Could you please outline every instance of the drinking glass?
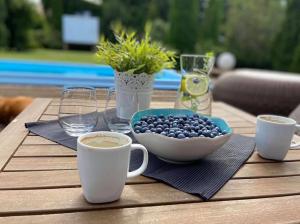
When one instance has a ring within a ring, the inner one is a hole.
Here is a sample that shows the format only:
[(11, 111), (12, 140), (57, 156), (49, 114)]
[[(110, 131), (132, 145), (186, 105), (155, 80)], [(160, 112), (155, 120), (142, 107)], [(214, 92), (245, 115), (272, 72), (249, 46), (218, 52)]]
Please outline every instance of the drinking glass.
[(214, 61), (214, 57), (207, 56), (201, 55), (180, 55), (180, 63), (182, 78), (180, 88), (177, 95), (177, 99), (175, 103), (175, 108), (183, 108), (192, 110), (192, 111), (206, 115), (211, 115), (211, 105), (212, 101), (211, 94), (211, 82), (209, 76), (213, 68)]
[[(104, 119), (108, 127), (111, 131), (122, 133), (129, 133), (131, 132), (130, 125), (130, 119), (121, 118), (121, 109), (118, 110), (117, 105), (117, 99), (116, 92), (114, 88), (109, 88), (107, 91), (107, 95), (105, 108), (104, 115)], [(129, 104), (130, 106), (130, 102), (126, 102)], [(126, 110), (126, 107), (122, 109)]]
[(71, 136), (79, 136), (85, 133), (91, 132), (97, 124), (98, 118), (98, 109), (97, 105), (96, 92), (95, 88), (91, 87), (65, 87), (63, 90), (60, 102), (59, 111), (59, 123), (66, 133)]

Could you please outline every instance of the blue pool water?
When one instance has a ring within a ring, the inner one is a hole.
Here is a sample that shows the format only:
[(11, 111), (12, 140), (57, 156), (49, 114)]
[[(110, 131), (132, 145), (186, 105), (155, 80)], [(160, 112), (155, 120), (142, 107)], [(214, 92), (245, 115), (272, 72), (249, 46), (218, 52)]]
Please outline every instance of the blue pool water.
[[(114, 72), (112, 68), (106, 65), (84, 64), (65, 63), (53, 62), (48, 62), (20, 60), (0, 59), (0, 84), (12, 84), (35, 85), (50, 85), (54, 86), (75, 85), (87, 85), (97, 87), (110, 87), (114, 85)], [(180, 82), (180, 76), (175, 70), (163, 70), (155, 75), (155, 79), (154, 88), (159, 89), (177, 89)]]

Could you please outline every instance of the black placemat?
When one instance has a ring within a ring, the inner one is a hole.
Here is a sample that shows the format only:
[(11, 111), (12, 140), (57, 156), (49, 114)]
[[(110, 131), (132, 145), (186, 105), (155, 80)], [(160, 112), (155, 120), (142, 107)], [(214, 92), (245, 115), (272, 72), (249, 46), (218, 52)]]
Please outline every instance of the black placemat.
[[(168, 163), (161, 160), (151, 153), (149, 153), (149, 162), (146, 170), (143, 175), (166, 183), (182, 191), (199, 196), (205, 200), (209, 199), (222, 188), (222, 187), (239, 169), (243, 164), (251, 155), (255, 146), (254, 138), (233, 134), (229, 141), (224, 145), (213, 153), (203, 159), (193, 163), (184, 165), (180, 165)], [(31, 132), (72, 149), (76, 150), (76, 142), (77, 138), (69, 136), (62, 129), (57, 120), (52, 121), (26, 123), (25, 125)], [(141, 163), (142, 157), (140, 150), (135, 150), (131, 155), (130, 171), (131, 170), (138, 168)], [(103, 119), (103, 114), (99, 112), (99, 120), (95, 131), (108, 130), (108, 128)], [(130, 134), (128, 135), (136, 142), (133, 136)]]

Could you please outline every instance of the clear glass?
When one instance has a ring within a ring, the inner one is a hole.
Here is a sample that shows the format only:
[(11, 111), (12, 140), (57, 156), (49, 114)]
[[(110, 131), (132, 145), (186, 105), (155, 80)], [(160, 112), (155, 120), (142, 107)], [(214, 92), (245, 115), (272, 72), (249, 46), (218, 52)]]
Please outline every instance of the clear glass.
[(107, 91), (106, 105), (105, 108), (104, 115), (104, 119), (108, 127), (111, 131), (122, 133), (129, 133), (131, 132), (130, 125), (130, 119), (125, 119), (120, 117), (117, 112), (117, 106), (116, 101), (117, 103), (116, 96), (116, 92), (114, 88), (109, 88)]
[(175, 108), (182, 108), (189, 109), (195, 112), (206, 115), (211, 115), (211, 105), (212, 101), (211, 90), (211, 82), (209, 76), (213, 68), (214, 62), (214, 58), (202, 55), (180, 55), (180, 63), (182, 78), (180, 87), (177, 95), (177, 99), (175, 103)]
[(85, 133), (91, 132), (96, 127), (98, 120), (98, 109), (96, 96), (96, 92), (95, 88), (91, 87), (65, 87), (63, 90), (60, 102), (59, 111), (59, 122), (61, 126), (68, 135), (73, 136), (79, 136)]

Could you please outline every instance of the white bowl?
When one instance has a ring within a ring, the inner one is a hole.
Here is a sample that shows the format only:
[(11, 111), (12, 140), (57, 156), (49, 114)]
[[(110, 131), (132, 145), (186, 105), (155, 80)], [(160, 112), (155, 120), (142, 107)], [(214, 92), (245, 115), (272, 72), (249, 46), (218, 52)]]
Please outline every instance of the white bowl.
[(213, 152), (219, 148), (228, 141), (232, 133), (232, 129), (228, 125), (223, 119), (215, 117), (210, 117), (206, 116), (214, 122), (222, 131), (226, 131), (227, 134), (213, 138), (203, 137), (197, 137), (186, 139), (181, 139), (173, 138), (154, 133), (135, 133), (133, 129), (135, 123), (140, 120), (142, 116), (157, 115), (162, 115), (166, 116), (171, 115), (175, 116), (182, 115), (190, 115), (194, 114), (192, 111), (183, 109), (147, 109), (149, 110), (140, 111), (134, 114), (131, 120), (131, 126), (132, 132), (134, 136), (139, 143), (143, 145), (152, 153), (159, 157), (163, 160), (173, 163), (185, 163), (195, 161), (200, 159), (208, 155)]

